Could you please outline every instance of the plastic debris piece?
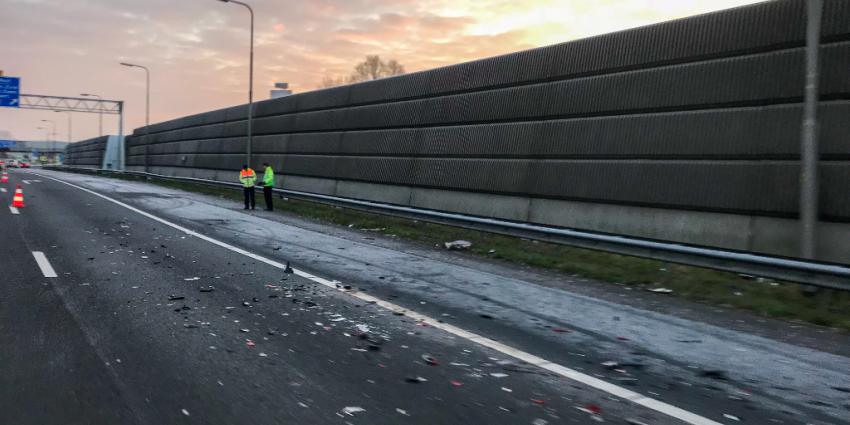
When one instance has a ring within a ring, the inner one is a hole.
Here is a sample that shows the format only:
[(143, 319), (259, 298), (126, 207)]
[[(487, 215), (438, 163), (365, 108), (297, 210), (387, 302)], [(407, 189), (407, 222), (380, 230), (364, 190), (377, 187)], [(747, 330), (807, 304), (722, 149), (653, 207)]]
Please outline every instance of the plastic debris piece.
[(668, 288), (654, 288), (652, 289), (648, 289), (648, 291), (661, 294), (669, 294), (673, 292), (673, 290)]
[(557, 328), (552, 328), (552, 331), (558, 333), (571, 333), (572, 331), (567, 329), (559, 328), (555, 327)]
[(545, 401), (541, 399), (530, 399), (531, 402), (538, 405), (544, 405), (545, 403)]
[(168, 298), (169, 301), (180, 300), (184, 300), (185, 298), (184, 296), (170, 295)]
[(700, 376), (703, 377), (719, 380), (724, 380), (722, 381), (728, 380), (728, 379), (724, 371), (720, 370), (705, 370), (700, 373)]
[(350, 407), (346, 407), (341, 411), (345, 414), (350, 416), (354, 416), (358, 413), (361, 413), (367, 411), (361, 407), (353, 406), (348, 406)]
[(200, 280), (200, 277), (194, 277), (190, 278), (185, 278), (184, 281), (195, 281)]
[(259, 353), (259, 356), (262, 357), (267, 357), (269, 356), (265, 353), (261, 353), (263, 352)]
[(246, 333), (250, 332), (250, 330), (245, 328), (241, 328), (243, 329), (240, 329), (240, 332)]
[(457, 241), (445, 242), (444, 244), (445, 248), (449, 250), (466, 250), (471, 248), (472, 244), (471, 242), (463, 240), (455, 240)]
[(185, 409), (181, 409), (182, 414), (186, 416), (190, 416), (190, 413)]
[(724, 414), (723, 416), (728, 419), (736, 421), (740, 421), (740, 418), (737, 417), (733, 415), (729, 414)]
[(438, 365), (439, 363), (436, 358), (428, 354), (423, 354), (421, 357), (423, 361), (424, 361), (428, 364), (434, 366)]
[(420, 376), (415, 376), (417, 377), (409, 377), (405, 378), (405, 382), (412, 383), (420, 383), (429, 381), (427, 379)]
[(594, 404), (587, 404), (585, 408), (594, 414), (600, 414), (602, 411), (602, 409), (598, 406)]
[(489, 375), (495, 378), (504, 378), (510, 375), (503, 373), (492, 373)]
[(246, 340), (246, 345), (249, 347), (254, 347), (256, 344), (251, 340)]
[(501, 390), (509, 393), (513, 392), (513, 390), (509, 388), (505, 387), (501, 387)]
[(214, 287), (210, 286), (208, 287), (201, 287), (199, 290), (200, 292), (205, 293), (213, 292), (214, 291)]
[(607, 361), (602, 363), (601, 364), (601, 365), (608, 369), (613, 369), (617, 367), (619, 365), (618, 362), (612, 361)]
[(462, 382), (456, 380), (452, 380), (450, 384), (456, 387), (460, 387), (464, 385)]
[(548, 423), (548, 421), (544, 419), (539, 418), (532, 420), (532, 425), (547, 425)]
[(402, 415), (406, 416), (410, 416), (407, 412), (406, 410), (399, 408), (395, 408), (396, 412)]

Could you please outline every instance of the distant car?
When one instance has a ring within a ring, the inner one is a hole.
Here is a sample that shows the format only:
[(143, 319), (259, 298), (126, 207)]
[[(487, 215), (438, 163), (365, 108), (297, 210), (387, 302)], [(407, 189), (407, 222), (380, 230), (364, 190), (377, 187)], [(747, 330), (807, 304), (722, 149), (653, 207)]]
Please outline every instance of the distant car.
[(11, 159), (9, 160), (7, 160), (7, 164), (5, 164), (9, 167), (18, 167), (19, 165), (17, 160)]
[(19, 165), (20, 168), (30, 168), (30, 164), (26, 162), (20, 162)]

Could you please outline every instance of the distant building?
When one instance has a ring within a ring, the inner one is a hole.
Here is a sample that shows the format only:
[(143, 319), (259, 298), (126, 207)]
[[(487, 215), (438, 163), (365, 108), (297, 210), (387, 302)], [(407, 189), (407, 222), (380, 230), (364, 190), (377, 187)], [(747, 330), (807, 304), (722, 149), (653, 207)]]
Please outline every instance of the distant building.
[(275, 99), (292, 95), (292, 91), (288, 89), (288, 82), (277, 82), (274, 89), (270, 91), (270, 98)]

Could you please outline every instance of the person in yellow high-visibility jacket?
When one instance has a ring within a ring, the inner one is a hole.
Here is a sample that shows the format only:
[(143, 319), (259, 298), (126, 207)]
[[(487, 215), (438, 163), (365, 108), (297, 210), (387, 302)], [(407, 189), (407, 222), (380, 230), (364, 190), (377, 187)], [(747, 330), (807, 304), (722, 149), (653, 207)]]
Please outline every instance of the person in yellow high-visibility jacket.
[(263, 163), (264, 170), (263, 185), (263, 190), (266, 207), (266, 211), (273, 211), (273, 199), (272, 194), (274, 186), (274, 172), (271, 166), (267, 163)]
[(240, 172), (240, 181), (243, 185), (244, 201), (245, 205), (244, 209), (248, 210), (250, 204), (250, 209), (255, 209), (255, 191), (254, 187), (257, 179), (255, 171), (247, 165), (243, 165), (242, 169)]

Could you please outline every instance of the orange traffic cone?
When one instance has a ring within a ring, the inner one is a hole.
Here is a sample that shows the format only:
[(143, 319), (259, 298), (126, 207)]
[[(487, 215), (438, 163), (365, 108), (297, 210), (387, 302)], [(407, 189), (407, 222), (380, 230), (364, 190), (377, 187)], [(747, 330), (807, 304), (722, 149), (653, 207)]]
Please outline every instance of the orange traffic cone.
[(22, 189), (20, 185), (18, 185), (15, 192), (13, 200), (12, 207), (19, 208), (24, 208), (24, 200), (23, 193)]
[(8, 183), (9, 177), (8, 179), (8, 174), (7, 172), (3, 172), (2, 175), (2, 177), (0, 177), (0, 183)]

